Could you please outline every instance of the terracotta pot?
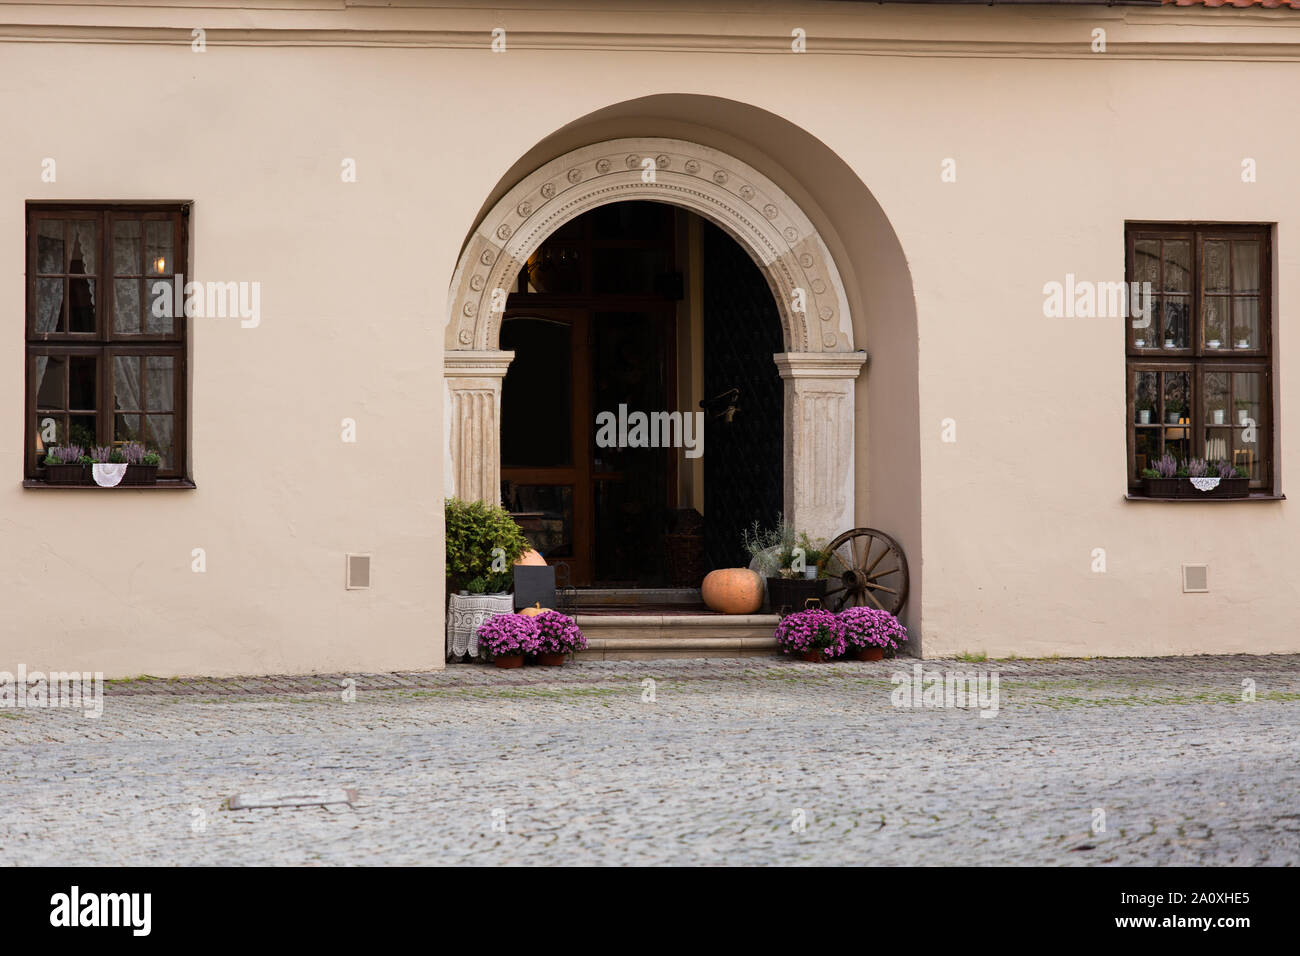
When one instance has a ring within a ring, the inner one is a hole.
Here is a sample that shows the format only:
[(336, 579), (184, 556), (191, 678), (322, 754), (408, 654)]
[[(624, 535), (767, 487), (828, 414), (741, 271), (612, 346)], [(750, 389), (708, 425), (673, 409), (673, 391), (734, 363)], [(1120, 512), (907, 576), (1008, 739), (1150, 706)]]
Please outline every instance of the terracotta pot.
[(763, 580), (757, 572), (744, 568), (729, 568), (712, 571), (704, 579), (701, 586), (703, 602), (712, 610), (727, 614), (754, 614), (760, 610), (763, 600)]
[(801, 659), (808, 662), (822, 663), (825, 659), (822, 649), (814, 649), (812, 650), (806, 650), (801, 652)]
[(545, 566), (547, 561), (534, 549), (530, 549), (525, 552), (515, 561), (515, 565), (538, 566)]
[(864, 648), (853, 648), (854, 658), (860, 661), (883, 661), (884, 649), (880, 647), (866, 647)]
[(542, 652), (537, 655), (538, 663), (543, 666), (556, 667), (563, 666), (565, 662), (566, 654), (562, 652)]
[(512, 655), (502, 655), (493, 657), (493, 662), (497, 667), (504, 668), (519, 668), (523, 666), (524, 659), (523, 654), (516, 654)]

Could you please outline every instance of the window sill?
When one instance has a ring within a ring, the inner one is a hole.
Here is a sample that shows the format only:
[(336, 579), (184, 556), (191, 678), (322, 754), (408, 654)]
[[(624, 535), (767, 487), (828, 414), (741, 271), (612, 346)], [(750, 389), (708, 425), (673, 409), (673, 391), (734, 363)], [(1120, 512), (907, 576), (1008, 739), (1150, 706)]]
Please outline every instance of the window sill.
[(23, 489), (46, 490), (67, 490), (74, 491), (119, 492), (177, 490), (196, 490), (196, 485), (188, 479), (158, 479), (157, 483), (152, 485), (122, 485), (106, 488), (93, 484), (51, 484), (39, 479), (23, 479), (22, 485)]
[(1215, 498), (1155, 497), (1139, 494), (1127, 493), (1124, 499), (1128, 501), (1191, 504), (1229, 504), (1249, 502), (1272, 501), (1286, 500), (1285, 494), (1253, 493), (1246, 497), (1232, 498)]

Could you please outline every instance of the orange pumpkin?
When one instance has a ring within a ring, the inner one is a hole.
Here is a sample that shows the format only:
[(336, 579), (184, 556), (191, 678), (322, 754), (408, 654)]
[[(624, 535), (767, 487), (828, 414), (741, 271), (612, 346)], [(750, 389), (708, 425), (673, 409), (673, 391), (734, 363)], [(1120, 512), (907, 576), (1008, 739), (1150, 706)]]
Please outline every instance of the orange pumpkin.
[(536, 566), (545, 566), (547, 561), (534, 549), (530, 549), (525, 552), (515, 561), (515, 565)]
[(549, 611), (550, 609), (541, 608), (539, 601), (533, 607), (521, 609), (518, 613), (523, 616), (533, 617)]
[(712, 610), (728, 614), (752, 614), (758, 612), (762, 605), (764, 593), (763, 581), (758, 573), (747, 568), (716, 569), (705, 577), (701, 587), (704, 603)]

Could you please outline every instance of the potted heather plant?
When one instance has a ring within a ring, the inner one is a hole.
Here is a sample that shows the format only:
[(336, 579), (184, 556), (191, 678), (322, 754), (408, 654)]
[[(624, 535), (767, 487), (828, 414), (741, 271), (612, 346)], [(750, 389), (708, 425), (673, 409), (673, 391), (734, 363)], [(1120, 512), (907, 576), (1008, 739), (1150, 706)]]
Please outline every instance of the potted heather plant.
[(122, 452), (110, 446), (93, 446), (90, 451), (91, 467), (91, 475), (95, 484), (101, 487), (114, 487), (121, 482), (128, 466)]
[(1236, 348), (1241, 349), (1249, 349), (1251, 346), (1250, 339), (1252, 331), (1251, 326), (1242, 324), (1234, 326), (1233, 334)]
[(158, 453), (149, 451), (143, 443), (131, 441), (124, 444), (121, 449), (121, 453), (128, 466), (120, 484), (127, 486), (148, 486), (157, 484), (157, 475), (161, 462), (161, 457)]
[(1188, 460), (1185, 464), (1187, 481), (1183, 496), (1190, 498), (1235, 498), (1249, 496), (1249, 479), (1246, 472), (1233, 466), (1224, 459), (1213, 463), (1197, 458)]
[(852, 607), (843, 609), (838, 615), (840, 630), (847, 648), (857, 660), (874, 661), (882, 660), (886, 650), (897, 651), (901, 642), (905, 642), (907, 638), (906, 629), (894, 615), (882, 609), (863, 607)]
[(1167, 452), (1152, 463), (1152, 466), (1143, 470), (1142, 474), (1145, 492), (1148, 497), (1159, 498), (1170, 498), (1179, 497), (1180, 483), (1178, 476), (1179, 466), (1172, 454)]
[(818, 662), (843, 656), (846, 649), (845, 640), (836, 615), (828, 610), (818, 607), (795, 612), (784, 617), (777, 626), (774, 636), (783, 653), (790, 655), (799, 655), (805, 661)]
[(1166, 420), (1167, 424), (1178, 424), (1187, 406), (1183, 400), (1174, 398), (1176, 399), (1167, 399), (1165, 404)]
[(573, 618), (553, 610), (545, 610), (530, 619), (535, 622), (538, 629), (538, 635), (534, 653), (539, 663), (544, 666), (562, 666), (567, 655), (573, 652), (587, 648), (587, 641), (576, 622)]
[(537, 651), (539, 639), (539, 626), (535, 617), (528, 617), (511, 613), (502, 613), (491, 616), (477, 628), (478, 646), (491, 657), (495, 665), (502, 668), (517, 668), (523, 665), (524, 657)]
[(46, 483), (54, 485), (77, 485), (87, 483), (89, 468), (91, 461), (82, 445), (60, 445), (49, 447), (45, 461)]

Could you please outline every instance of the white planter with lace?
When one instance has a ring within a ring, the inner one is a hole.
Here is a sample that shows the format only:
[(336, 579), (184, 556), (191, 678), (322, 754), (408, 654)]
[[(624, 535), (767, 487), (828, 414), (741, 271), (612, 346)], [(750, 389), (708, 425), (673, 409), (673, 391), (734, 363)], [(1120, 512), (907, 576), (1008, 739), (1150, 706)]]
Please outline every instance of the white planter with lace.
[(513, 595), (507, 592), (492, 594), (451, 594), (447, 614), (446, 629), (447, 659), (458, 658), (467, 654), (471, 657), (478, 657), (478, 644), (477, 631), (483, 622), (496, 614), (513, 613)]

